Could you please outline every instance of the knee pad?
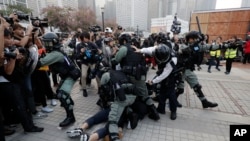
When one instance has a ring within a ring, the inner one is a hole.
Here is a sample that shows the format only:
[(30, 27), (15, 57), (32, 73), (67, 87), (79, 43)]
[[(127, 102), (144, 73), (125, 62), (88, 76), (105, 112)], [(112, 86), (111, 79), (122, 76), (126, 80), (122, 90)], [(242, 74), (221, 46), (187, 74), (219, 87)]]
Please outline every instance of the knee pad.
[(195, 92), (199, 92), (197, 91), (201, 90), (202, 86), (200, 84), (196, 84), (193, 88)]
[(57, 98), (60, 100), (64, 99), (68, 99), (69, 95), (69, 93), (68, 95), (65, 91), (61, 90), (58, 90), (57, 93)]

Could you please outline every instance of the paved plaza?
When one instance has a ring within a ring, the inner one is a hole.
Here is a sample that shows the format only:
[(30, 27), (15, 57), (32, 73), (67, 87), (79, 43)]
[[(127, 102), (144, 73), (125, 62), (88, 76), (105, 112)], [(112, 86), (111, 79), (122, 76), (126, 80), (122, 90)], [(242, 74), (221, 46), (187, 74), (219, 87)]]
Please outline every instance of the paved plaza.
[[(166, 108), (166, 115), (160, 115), (161, 119), (156, 122), (147, 118), (140, 121), (136, 129), (132, 130), (124, 128), (124, 134), (123, 141), (229, 141), (229, 125), (234, 124), (250, 124), (250, 64), (242, 65), (244, 64), (234, 62), (230, 75), (224, 75), (225, 68), (225, 64), (222, 64), (221, 71), (217, 71), (214, 66), (211, 69), (212, 73), (207, 73), (207, 65), (202, 65), (202, 71), (195, 71), (203, 88), (203, 90), (208, 100), (219, 103), (218, 107), (211, 109), (203, 109), (201, 103), (191, 88), (187, 85), (185, 85), (185, 93), (179, 97), (179, 102), (183, 104), (183, 108), (178, 108), (177, 113), (177, 120), (170, 120), (170, 113), (168, 108)], [(44, 132), (40, 133), (24, 133), (22, 128), (19, 124), (15, 131), (17, 131), (14, 135), (6, 137), (7, 141), (78, 141), (79, 138), (75, 139), (67, 138), (66, 131), (79, 126), (83, 121), (97, 112), (100, 108), (95, 104), (98, 98), (96, 85), (94, 80), (94, 84), (88, 89), (89, 97), (83, 97), (78, 83), (75, 84), (71, 94), (75, 102), (74, 113), (75, 111), (76, 120), (75, 124), (67, 128), (63, 129), (58, 128), (58, 124), (65, 118), (65, 113), (63, 108), (59, 104), (54, 108), (54, 112), (48, 114), (48, 118), (33, 120), (37, 125), (45, 128)], [(92, 128), (93, 129), (87, 131), (90, 133), (105, 125), (101, 124)], [(150, 69), (148, 79), (153, 78), (155, 71), (151, 70)]]

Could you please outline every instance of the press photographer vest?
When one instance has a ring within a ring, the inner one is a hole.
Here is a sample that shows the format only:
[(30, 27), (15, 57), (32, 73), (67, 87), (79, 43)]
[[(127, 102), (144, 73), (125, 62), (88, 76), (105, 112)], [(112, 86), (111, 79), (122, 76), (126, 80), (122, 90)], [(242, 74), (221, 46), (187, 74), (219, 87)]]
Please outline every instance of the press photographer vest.
[(225, 58), (230, 58), (231, 59), (236, 57), (237, 49), (229, 48), (228, 47), (225, 53)]

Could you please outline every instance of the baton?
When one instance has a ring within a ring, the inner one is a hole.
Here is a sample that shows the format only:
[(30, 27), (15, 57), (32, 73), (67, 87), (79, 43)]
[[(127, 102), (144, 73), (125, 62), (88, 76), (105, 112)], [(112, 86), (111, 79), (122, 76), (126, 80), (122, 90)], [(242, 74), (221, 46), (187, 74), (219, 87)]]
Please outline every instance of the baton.
[(199, 21), (198, 16), (196, 16), (197, 26), (198, 24), (198, 28), (200, 35), (202, 33), (201, 30), (201, 29)]

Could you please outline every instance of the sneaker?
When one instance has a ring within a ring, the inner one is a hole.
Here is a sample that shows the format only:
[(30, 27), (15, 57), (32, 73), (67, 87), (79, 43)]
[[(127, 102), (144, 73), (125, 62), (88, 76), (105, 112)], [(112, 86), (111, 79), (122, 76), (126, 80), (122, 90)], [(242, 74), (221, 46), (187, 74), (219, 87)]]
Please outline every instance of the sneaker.
[(89, 139), (89, 135), (85, 133), (81, 135), (80, 140), (81, 141), (88, 141)]
[(48, 115), (44, 113), (40, 112), (37, 112), (37, 113), (33, 115), (33, 119), (39, 119), (46, 118)]
[(44, 107), (40, 110), (43, 112), (49, 113), (54, 111), (53, 110), (53, 109), (47, 106), (45, 107)]
[(57, 103), (56, 99), (51, 99), (51, 104), (52, 106), (56, 106), (57, 104)]
[(76, 128), (70, 131), (65, 132), (67, 133), (68, 137), (72, 138), (80, 136), (84, 133), (82, 128)]

